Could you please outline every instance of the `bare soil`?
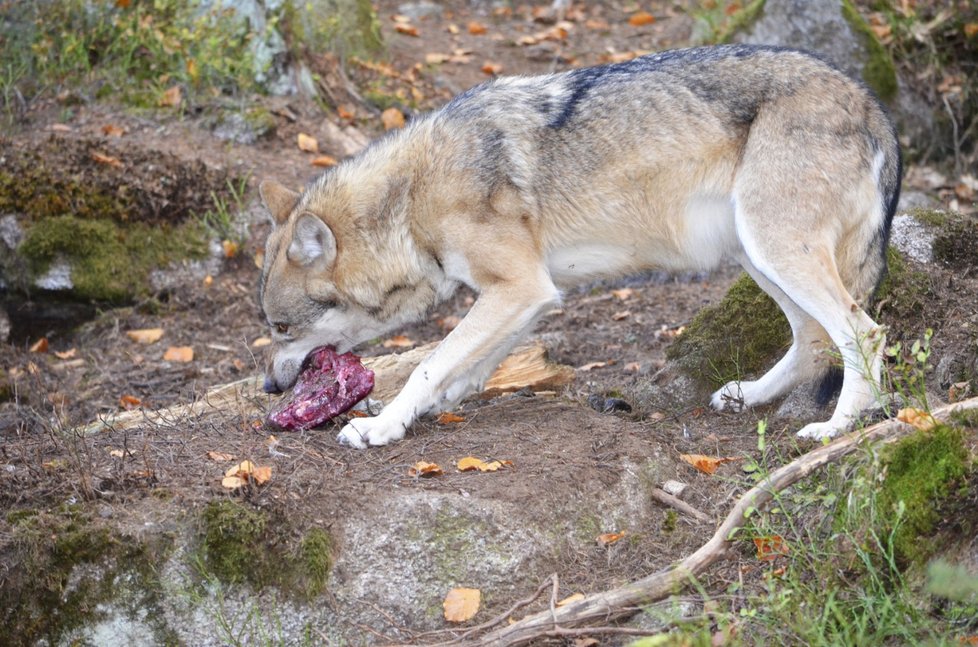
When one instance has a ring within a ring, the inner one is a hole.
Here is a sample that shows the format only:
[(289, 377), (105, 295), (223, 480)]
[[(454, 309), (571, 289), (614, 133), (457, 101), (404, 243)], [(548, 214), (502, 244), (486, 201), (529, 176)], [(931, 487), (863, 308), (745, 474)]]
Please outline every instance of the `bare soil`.
[[(401, 443), (360, 452), (335, 442), (339, 422), (306, 433), (278, 433), (274, 453), (269, 450), (270, 431), (259, 417), (237, 417), (233, 411), (214, 410), (178, 424), (156, 424), (80, 438), (73, 428), (122, 409), (121, 397), (132, 396), (148, 410), (193, 401), (209, 388), (263, 371), (263, 358), (252, 342), (266, 335), (255, 300), (258, 256), (269, 224), (256, 215), (248, 240), (217, 276), (127, 307), (100, 310), (92, 320), (72, 330), (18, 321), (12, 341), (0, 347), (7, 392), (0, 403), (0, 506), (6, 510), (51, 508), (69, 501), (109, 508), (106, 524), (128, 515), (133, 526), (156, 505), (189, 511), (230, 494), (220, 484), (226, 465), (207, 458), (211, 450), (274, 467), (270, 483), (243, 496), (252, 504), (282, 512), (299, 527), (329, 527), (395, 488), (440, 491), (508, 502), (557, 516), (563, 504), (613, 485), (624, 458), (637, 464), (654, 454), (670, 467), (656, 477), (688, 483), (683, 500), (718, 519), (751, 479), (741, 471), (744, 459), (758, 459), (756, 421), (769, 419), (768, 442), (785, 459), (807, 448), (795, 442), (796, 421), (776, 418), (777, 404), (738, 415), (715, 413), (703, 402), (686, 407), (635, 397), (665, 364), (664, 348), (701, 307), (718, 301), (739, 273), (730, 267), (708, 276), (645, 275), (614, 284), (598, 284), (565, 294), (564, 306), (541, 324), (536, 333), (549, 346), (552, 360), (578, 368), (573, 383), (560, 393), (471, 398), (459, 409), (465, 421), (444, 425), (429, 417), (416, 424)], [(690, 35), (690, 19), (667, 3), (651, 2), (654, 24), (629, 26), (630, 8), (608, 2), (573, 8), (567, 37), (532, 49), (517, 41), (554, 27), (527, 7), (497, 12), (480, 3), (446, 2), (441, 15), (413, 21), (421, 38), (394, 32), (398, 2), (383, 0), (377, 8), (389, 52), (389, 68), (353, 62), (348, 66), (352, 86), (386, 91), (406, 113), (439, 105), (455, 92), (488, 78), (480, 68), (487, 62), (501, 64), (503, 74), (533, 74), (602, 62), (619, 53), (683, 45)], [(207, 127), (207, 115), (142, 115), (105, 103), (63, 104), (38, 102), (10, 138), (12, 144), (49, 154), (60, 147), (96, 146), (126, 163), (124, 182), (136, 186), (176, 177), (195, 196), (194, 175), (183, 171), (202, 162), (215, 172), (249, 177), (249, 200), (254, 202), (258, 180), (272, 178), (299, 187), (319, 172), (295, 143), (297, 133), (320, 134), (324, 120), (355, 125), (372, 137), (382, 130), (376, 111), (354, 102), (352, 121), (297, 98), (254, 98), (275, 114), (276, 131), (251, 146), (220, 141)], [(628, 531), (634, 540), (577, 554), (552, 565), (566, 594), (599, 590), (646, 575), (691, 552), (714, 530), (682, 516), (675, 530), (664, 530), (665, 508), (656, 527), (600, 528), (600, 532)], [(959, 331), (978, 324), (975, 302), (963, 303), (961, 294), (978, 294), (978, 275), (934, 268), (928, 299), (941, 332), (934, 340), (942, 355), (955, 356), (972, 337)], [(443, 478), (417, 479), (407, 471), (419, 459), (450, 466), (464, 456), (513, 460), (513, 467), (494, 474), (462, 474), (448, 468)], [(474, 295), (463, 292), (402, 333), (418, 344), (439, 340), (452, 317), (463, 317)], [(759, 576), (760, 566), (746, 548), (719, 570), (710, 586), (720, 591), (728, 581)], [(490, 597), (485, 619), (536, 589), (540, 580), (524, 581), (515, 573), (513, 589)], [(419, 629), (380, 615), (361, 635), (411, 640)], [(702, 475), (677, 459), (684, 452), (737, 458), (713, 476)], [(601, 413), (588, 405), (591, 395), (624, 397), (632, 411)], [(141, 346), (125, 336), (127, 330), (158, 327), (166, 331), (159, 342)], [(426, 65), (427, 53), (471, 52), (469, 62)], [(195, 358), (186, 364), (162, 359), (169, 346), (192, 346)], [(105, 172), (98, 162), (77, 154), (78, 174)], [(921, 332), (888, 320), (881, 319), (909, 339)], [(41, 336), (49, 341), (47, 353), (28, 350)], [(107, 123), (125, 130), (120, 138), (102, 134)], [(380, 343), (361, 350), (367, 355), (391, 352)], [(472, 21), (486, 26), (486, 34), (469, 33)], [(320, 72), (336, 71), (324, 57)]]

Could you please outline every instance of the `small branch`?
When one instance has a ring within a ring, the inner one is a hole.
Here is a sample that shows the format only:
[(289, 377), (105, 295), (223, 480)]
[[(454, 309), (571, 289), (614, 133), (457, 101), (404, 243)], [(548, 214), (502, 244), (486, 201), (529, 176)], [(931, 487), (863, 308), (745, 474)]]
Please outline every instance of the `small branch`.
[(673, 508), (680, 512), (689, 516), (701, 522), (710, 522), (714, 520), (704, 513), (689, 504), (659, 488), (653, 488), (651, 491), (652, 498), (665, 505)]

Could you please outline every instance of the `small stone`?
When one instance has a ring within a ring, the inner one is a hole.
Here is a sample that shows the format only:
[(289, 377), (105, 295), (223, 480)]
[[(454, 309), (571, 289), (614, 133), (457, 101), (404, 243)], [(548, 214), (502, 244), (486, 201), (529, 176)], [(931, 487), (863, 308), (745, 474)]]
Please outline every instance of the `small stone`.
[(687, 484), (674, 480), (668, 480), (662, 483), (661, 489), (672, 496), (680, 497), (687, 487)]

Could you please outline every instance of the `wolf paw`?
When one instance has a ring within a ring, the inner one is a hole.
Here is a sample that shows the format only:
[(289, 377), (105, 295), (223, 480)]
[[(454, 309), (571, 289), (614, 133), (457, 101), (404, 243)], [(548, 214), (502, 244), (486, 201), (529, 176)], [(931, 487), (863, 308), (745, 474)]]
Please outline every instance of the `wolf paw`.
[(342, 428), (336, 439), (341, 443), (359, 449), (363, 449), (369, 446), (381, 446), (403, 438), (405, 431), (404, 425), (396, 421), (392, 424), (383, 419), (383, 415), (370, 418), (357, 418), (352, 420)]
[(806, 438), (818, 441), (830, 439), (846, 431), (846, 427), (830, 422), (811, 423), (802, 428), (796, 435), (800, 438)]
[(741, 412), (745, 407), (745, 399), (740, 383), (736, 381), (730, 381), (711, 396), (711, 406), (718, 411), (725, 411)]

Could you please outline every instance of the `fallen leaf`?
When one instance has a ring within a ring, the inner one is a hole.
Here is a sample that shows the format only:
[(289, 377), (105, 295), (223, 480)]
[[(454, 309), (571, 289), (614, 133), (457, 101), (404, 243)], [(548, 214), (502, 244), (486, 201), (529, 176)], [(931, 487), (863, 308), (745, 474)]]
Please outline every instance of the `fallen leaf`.
[(482, 68), (480, 68), (483, 73), (490, 75), (499, 75), (502, 71), (503, 68), (501, 64), (490, 61), (483, 62)]
[(391, 16), (391, 20), (397, 23), (408, 23), (412, 20), (409, 16), (401, 14), (395, 14)]
[(234, 455), (228, 453), (213, 451), (208, 451), (206, 454), (207, 458), (213, 461), (218, 462), (226, 462), (234, 459)]
[(638, 362), (629, 362), (623, 366), (623, 371), (627, 373), (638, 373), (641, 369), (641, 364)]
[(487, 28), (482, 24), (476, 21), (468, 22), (467, 28), (469, 33), (473, 35), (482, 35), (487, 32)]
[(311, 165), (319, 167), (328, 167), (335, 166), (338, 162), (334, 157), (327, 155), (320, 155), (315, 157), (311, 161)]
[(226, 477), (236, 476), (245, 477), (250, 474), (256, 468), (253, 462), (249, 460), (245, 460), (227, 469), (225, 473)]
[(270, 480), (272, 473), (272, 468), (269, 466), (263, 466), (261, 467), (256, 467), (250, 475), (257, 485), (262, 485)]
[(192, 347), (188, 346), (170, 346), (165, 352), (163, 356), (163, 361), (168, 361), (185, 363), (193, 361), (194, 357), (194, 352)]
[(585, 595), (581, 593), (575, 593), (555, 603), (555, 607), (560, 607), (585, 599)]
[(151, 344), (157, 342), (163, 335), (165, 331), (161, 328), (153, 328), (151, 329), (139, 329), (127, 331), (126, 334), (132, 341), (142, 344)]
[(474, 457), (467, 457), (459, 460), (457, 463), (457, 469), (462, 472), (479, 470), (480, 466), (485, 464), (482, 460)]
[(771, 561), (778, 557), (787, 555), (789, 551), (787, 544), (781, 536), (775, 535), (764, 537), (756, 537), (753, 540), (757, 549), (757, 559), (763, 561)]
[(46, 337), (40, 337), (34, 344), (30, 346), (29, 351), (33, 353), (46, 353), (49, 348), (49, 343)]
[(319, 149), (317, 140), (313, 137), (302, 133), (298, 133), (297, 138), (297, 147), (304, 152), (317, 153)]
[(96, 151), (92, 151), (91, 154), (92, 159), (98, 163), (112, 166), (118, 168), (123, 166), (122, 162), (117, 158)]
[(384, 348), (409, 348), (415, 346), (416, 342), (404, 335), (396, 335), (386, 340), (382, 344)]
[(101, 131), (105, 136), (117, 137), (122, 137), (125, 133), (124, 129), (113, 124), (106, 124), (102, 126)]
[(238, 255), (239, 251), (239, 244), (233, 241), (227, 240), (222, 240), (222, 246), (225, 259), (233, 259)]
[(475, 616), (479, 609), (481, 598), (481, 592), (479, 589), (463, 588), (453, 588), (447, 595), (443, 603), (444, 612), (444, 616), (447, 621), (455, 623), (465, 622)]
[(655, 17), (647, 12), (643, 11), (639, 11), (630, 17), (628, 23), (632, 26), (643, 26), (651, 24), (657, 21)]
[(613, 313), (612, 318), (615, 321), (620, 321), (627, 318), (631, 316), (631, 312), (627, 310), (623, 311), (620, 311)]
[(896, 417), (900, 421), (909, 424), (922, 431), (926, 431), (930, 430), (938, 424), (931, 414), (918, 408), (909, 407), (899, 410)]
[(597, 18), (593, 18), (585, 21), (585, 27), (592, 30), (601, 30), (601, 31), (610, 29), (610, 24), (605, 20)]
[(615, 533), (603, 533), (596, 538), (597, 543), (602, 547), (610, 545), (620, 540), (625, 536), (626, 532), (625, 530)]
[(451, 23), (446, 26), (446, 31), (453, 35), (458, 35), (460, 32), (460, 28), (455, 23)]
[(119, 399), (119, 403), (122, 408), (129, 410), (139, 407), (142, 403), (140, 398), (132, 395), (124, 394)]
[(74, 358), (77, 354), (77, 348), (72, 348), (66, 351), (54, 351), (54, 355), (60, 359), (64, 360), (68, 360)]
[(721, 464), (738, 460), (740, 459), (736, 457), (729, 457), (719, 458), (696, 454), (681, 454), (680, 459), (688, 463), (700, 471), (710, 475), (714, 474)]
[(596, 361), (588, 363), (577, 368), (578, 371), (590, 371), (596, 368), (604, 367), (609, 365), (609, 362), (605, 361)]
[(347, 121), (355, 119), (356, 114), (353, 108), (345, 105), (341, 105), (337, 107), (337, 113), (340, 118)]
[(258, 337), (252, 342), (251, 346), (254, 348), (259, 348), (267, 346), (271, 344), (272, 340), (267, 337)]
[(428, 478), (442, 475), (443, 473), (442, 469), (436, 464), (423, 461), (419, 461), (409, 469), (408, 474), (413, 477)]
[(115, 458), (122, 458), (125, 456), (125, 452), (123, 450), (119, 449), (113, 449), (109, 451), (110, 456), (114, 457)]
[(611, 290), (611, 294), (616, 298), (622, 301), (626, 300), (633, 296), (634, 290), (630, 288), (623, 288), (619, 289)]
[(450, 412), (446, 411), (440, 413), (437, 419), (438, 424), (444, 425), (449, 424), (462, 422), (466, 419), (464, 417), (457, 414)]
[(165, 107), (174, 107), (180, 105), (182, 98), (182, 91), (179, 85), (174, 85), (166, 90), (160, 100), (158, 105)]
[(425, 60), (426, 64), (432, 65), (436, 65), (445, 63), (449, 61), (451, 57), (449, 54), (439, 53), (426, 53)]
[(237, 476), (225, 476), (222, 480), (222, 487), (229, 489), (236, 489), (241, 487), (247, 482), (244, 478)]
[(399, 33), (410, 36), (415, 37), (421, 36), (417, 27), (406, 23), (395, 23), (395, 30)]
[(402, 112), (397, 107), (390, 107), (383, 111), (381, 117), (385, 130), (391, 130), (401, 128), (405, 125), (405, 118)]
[[(978, 22), (974, 22), (970, 23), (966, 23), (963, 28), (965, 34), (968, 38), (972, 38), (978, 36)], [(978, 644), (978, 639), (976, 639), (976, 644)]]
[(204, 277), (203, 281), (203, 285), (206, 287), (210, 287), (213, 283), (214, 281), (213, 276), (208, 274)]

